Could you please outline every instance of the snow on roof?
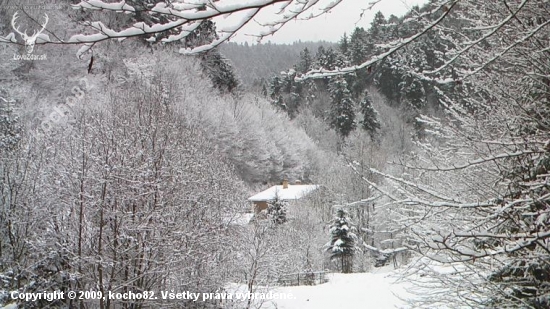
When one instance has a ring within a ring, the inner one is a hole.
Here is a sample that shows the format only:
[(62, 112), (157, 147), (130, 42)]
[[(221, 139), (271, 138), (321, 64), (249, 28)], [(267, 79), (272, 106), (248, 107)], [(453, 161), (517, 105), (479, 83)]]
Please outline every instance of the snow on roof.
[(247, 200), (254, 202), (276, 200), (274, 199), (285, 200), (296, 200), (301, 198), (318, 189), (320, 187), (317, 185), (288, 185), (288, 188), (284, 189), (282, 185), (278, 185), (268, 188), (268, 189), (254, 195)]

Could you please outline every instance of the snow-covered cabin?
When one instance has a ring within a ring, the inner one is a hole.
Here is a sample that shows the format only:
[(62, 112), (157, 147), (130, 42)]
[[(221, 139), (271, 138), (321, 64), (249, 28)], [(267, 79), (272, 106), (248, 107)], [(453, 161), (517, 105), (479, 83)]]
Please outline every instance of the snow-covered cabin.
[(273, 186), (250, 197), (251, 198), (247, 199), (253, 203), (253, 212), (258, 213), (265, 209), (267, 209), (269, 201), (273, 201), (277, 199), (287, 201), (295, 201), (305, 197), (311, 193), (319, 189), (319, 185), (307, 185), (297, 182), (293, 185), (289, 184), (287, 180), (283, 180), (282, 184)]

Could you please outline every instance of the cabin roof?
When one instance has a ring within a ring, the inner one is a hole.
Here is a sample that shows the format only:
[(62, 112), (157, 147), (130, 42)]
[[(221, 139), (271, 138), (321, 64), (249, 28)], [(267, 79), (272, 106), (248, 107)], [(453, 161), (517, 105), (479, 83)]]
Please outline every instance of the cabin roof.
[(281, 200), (297, 200), (304, 197), (320, 187), (317, 185), (303, 185), (290, 185), (286, 188), (280, 185), (273, 186), (250, 197), (248, 200), (253, 202), (270, 201), (278, 199)]

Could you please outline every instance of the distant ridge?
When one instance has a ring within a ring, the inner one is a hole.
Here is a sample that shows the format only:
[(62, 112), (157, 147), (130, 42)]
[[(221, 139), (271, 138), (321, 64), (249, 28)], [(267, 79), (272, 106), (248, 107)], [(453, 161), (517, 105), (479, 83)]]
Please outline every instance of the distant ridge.
[(292, 44), (274, 44), (269, 42), (261, 44), (233, 43), (232, 42), (221, 44), (221, 51), (233, 64), (244, 85), (249, 89), (254, 88), (258, 86), (262, 78), (268, 78), (292, 67), (299, 60), (300, 52), (307, 47), (314, 56), (319, 46), (329, 47), (337, 44), (323, 41), (319, 42), (304, 42), (300, 41)]

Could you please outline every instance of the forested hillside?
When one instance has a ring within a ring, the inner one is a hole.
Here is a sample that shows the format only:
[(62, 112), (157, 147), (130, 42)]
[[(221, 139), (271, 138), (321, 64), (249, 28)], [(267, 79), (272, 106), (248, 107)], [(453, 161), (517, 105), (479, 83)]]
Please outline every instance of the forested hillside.
[[(322, 4), (311, 0), (234, 2), (228, 1), (111, 1), (89, 0), (70, 6), (55, 0), (47, 10), (4, 1), (0, 11), (0, 306), (8, 308), (253, 308), (277, 306), (264, 299), (166, 298), (160, 292), (195, 292), (210, 296), (235, 291), (268, 293), (298, 277), (298, 285), (323, 283), (325, 272), (364, 272), (387, 264), (400, 269), (401, 279), (413, 287), (405, 300), (410, 308), (548, 308), (550, 304), (549, 134), (548, 107), (550, 96), (550, 4), (546, 1), (516, 1), (432, 0), (400, 17), (376, 14), (369, 27), (349, 29), (336, 44), (298, 43), (287, 47), (268, 44), (246, 46), (224, 43), (249, 22), (264, 26), (257, 36), (267, 37), (290, 21), (324, 15), (343, 0)], [(286, 199), (277, 193), (261, 209), (246, 198), (281, 182), (286, 186), (318, 185), (307, 197)], [(46, 298), (49, 294), (88, 291), (88, 298)], [(276, 7), (270, 21), (259, 24), (255, 17)], [(217, 24), (218, 20), (243, 12), (230, 26)], [(122, 296), (140, 292), (141, 299)], [(41, 299), (26, 300), (28, 294)]]
[[(344, 138), (357, 128), (363, 129), (375, 139), (380, 126), (377, 112), (372, 105), (368, 89), (373, 86), (384, 96), (392, 107), (399, 109), (403, 119), (416, 127), (415, 138), (421, 138), (424, 134), (422, 123), (416, 119), (420, 115), (439, 116), (441, 109), (440, 102), (443, 96), (453, 96), (460, 95), (464, 85), (449, 84), (443, 88), (434, 80), (420, 78), (406, 70), (414, 64), (417, 71), (431, 70), (442, 63), (435, 55), (443, 53), (445, 44), (432, 37), (426, 35), (415, 42), (403, 52), (404, 57), (399, 54), (386, 57), (382, 62), (357, 69), (349, 74), (336, 76), (322, 75), (318, 78), (302, 78), (301, 76), (313, 70), (328, 71), (361, 65), (367, 60), (384, 51), (383, 43), (403, 37), (408, 37), (421, 30), (420, 25), (413, 22), (406, 22), (412, 15), (399, 18), (393, 15), (387, 18), (379, 11), (372, 22), (369, 29), (356, 28), (348, 34), (343, 33), (340, 41), (334, 46), (327, 47), (321, 46), (314, 50), (308, 47), (302, 49), (298, 60), (281, 73), (276, 73), (262, 85), (263, 94), (280, 110), (284, 111), (293, 119), (303, 110), (308, 109), (338, 132)], [(416, 7), (412, 10), (422, 12), (428, 9)]]
[[(235, 70), (243, 82), (250, 90), (259, 92), (267, 77), (277, 74), (298, 62), (300, 56), (300, 52), (305, 48), (316, 51), (319, 46), (333, 46), (335, 43), (323, 42), (296, 42), (292, 44), (273, 44), (269, 42), (258, 44), (250, 44), (246, 43), (242, 44), (231, 42), (227, 42), (220, 46), (221, 52), (234, 64)], [(269, 61), (264, 60), (269, 59)]]

